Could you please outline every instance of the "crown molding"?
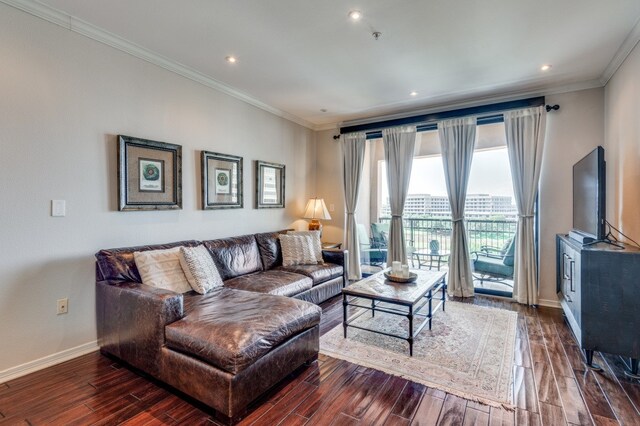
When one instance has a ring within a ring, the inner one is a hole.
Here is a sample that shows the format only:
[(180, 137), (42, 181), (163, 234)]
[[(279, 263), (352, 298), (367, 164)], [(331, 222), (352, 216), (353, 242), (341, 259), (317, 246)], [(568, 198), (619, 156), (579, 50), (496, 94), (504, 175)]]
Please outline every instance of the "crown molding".
[[(528, 90), (483, 96), (462, 102), (447, 102), (446, 98), (453, 94), (444, 95), (439, 102), (437, 98), (430, 101), (439, 103), (425, 109), (407, 110), (397, 113), (324, 124), (314, 124), (304, 119), (274, 107), (185, 65), (163, 56), (71, 15), (34, 0), (0, 0), (0, 2), (131, 55), (208, 87), (287, 120), (312, 130), (319, 131), (334, 129), (347, 125), (363, 124), (384, 119), (402, 118), (407, 116), (437, 111), (446, 108), (460, 108), (493, 102), (504, 101), (533, 96), (543, 96), (601, 87), (607, 83), (634, 48), (640, 41), (640, 18), (636, 23), (609, 63), (599, 79), (561, 85), (545, 89)], [(474, 91), (463, 93), (455, 93), (456, 96), (472, 95)]]
[(605, 86), (640, 41), (640, 18), (634, 25), (629, 34), (620, 46), (601, 76), (600, 79), (602, 85)]
[(602, 87), (603, 85), (599, 79), (595, 79), (585, 81), (558, 85), (542, 89), (517, 91), (506, 93), (483, 96), (459, 102), (442, 102), (430, 107), (426, 108), (403, 111), (403, 112), (346, 121), (339, 123), (333, 124), (331, 128), (366, 124), (374, 122), (405, 118), (417, 115), (423, 115), (451, 109), (460, 109), (479, 106), (494, 103), (506, 102), (521, 99), (540, 96), (547, 96)]
[(341, 123), (329, 123), (325, 124), (321, 124), (315, 125), (314, 131), (336, 130), (339, 130), (340, 124)]
[(114, 48), (213, 89), (280, 117), (315, 131), (317, 126), (301, 118), (269, 105), (251, 96), (180, 63), (172, 60), (80, 19), (34, 0), (0, 0), (1, 2), (27, 13)]

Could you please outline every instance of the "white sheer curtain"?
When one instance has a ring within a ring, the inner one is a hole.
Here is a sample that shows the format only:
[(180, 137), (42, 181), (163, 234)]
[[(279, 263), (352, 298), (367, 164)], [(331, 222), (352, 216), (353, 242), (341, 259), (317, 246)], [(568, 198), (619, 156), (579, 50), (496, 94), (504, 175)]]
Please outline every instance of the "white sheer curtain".
[(464, 222), (464, 210), (468, 183), (476, 139), (476, 118), (472, 117), (438, 121), (438, 129), (448, 195), (452, 213), (452, 227), (451, 246), (449, 259), (448, 288), (449, 295), (459, 297), (474, 297), (473, 279), (468, 244)]
[(505, 131), (516, 204), (518, 211), (518, 220), (514, 261), (514, 280), (513, 299), (522, 304), (538, 305), (537, 265), (535, 250), (534, 221), (534, 207), (538, 188), (545, 136), (546, 126), (546, 112), (544, 106), (504, 112)]
[(355, 215), (358, 201), (365, 154), (366, 142), (366, 134), (362, 132), (342, 134), (343, 170), (343, 176), (346, 216), (345, 237), (345, 249), (348, 250), (348, 279), (355, 280), (361, 279), (360, 254), (360, 249), (356, 226), (356, 222)]
[(392, 219), (390, 224), (387, 251), (387, 264), (391, 265), (391, 261), (401, 261), (404, 265), (407, 261), (407, 255), (404, 234), (402, 216), (410, 179), (414, 153), (416, 134), (416, 126), (407, 126), (386, 129), (382, 130), (385, 155), (385, 160), (387, 167), (387, 179)]

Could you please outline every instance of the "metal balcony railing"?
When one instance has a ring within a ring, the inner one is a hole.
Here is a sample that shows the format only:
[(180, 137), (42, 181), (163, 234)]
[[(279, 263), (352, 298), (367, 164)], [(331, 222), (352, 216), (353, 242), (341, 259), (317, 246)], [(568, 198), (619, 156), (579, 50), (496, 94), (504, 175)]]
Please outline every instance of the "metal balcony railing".
[[(440, 250), (449, 251), (451, 246), (452, 220), (448, 219), (424, 218), (403, 218), (404, 230), (409, 253), (418, 250), (429, 249), (430, 241), (434, 240), (438, 241)], [(471, 252), (479, 250), (481, 246), (488, 246), (500, 248), (504, 246), (507, 241), (515, 235), (517, 220), (489, 220), (467, 219), (465, 223)], [(391, 217), (382, 217), (379, 222), (384, 223), (390, 222)]]

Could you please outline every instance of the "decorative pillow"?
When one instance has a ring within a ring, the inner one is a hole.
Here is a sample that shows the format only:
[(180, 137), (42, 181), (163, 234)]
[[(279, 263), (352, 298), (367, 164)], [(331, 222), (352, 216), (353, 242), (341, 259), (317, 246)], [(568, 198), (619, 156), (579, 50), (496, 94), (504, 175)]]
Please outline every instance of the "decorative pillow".
[(193, 247), (180, 247), (180, 253), (179, 260), (187, 280), (193, 290), (203, 295), (216, 287), (223, 286), (223, 282), (216, 266), (211, 256), (208, 251), (203, 245)]
[(184, 293), (192, 290), (180, 264), (180, 251), (181, 247), (176, 247), (170, 249), (139, 252), (134, 252), (134, 258), (136, 266), (144, 284), (159, 288), (170, 290), (179, 293)]
[(311, 264), (318, 264), (315, 254), (311, 236), (307, 235), (294, 235), (284, 234), (279, 236), (282, 251), (283, 261), (283, 266), (289, 266)]
[(294, 235), (309, 236), (312, 241), (313, 252), (315, 257), (316, 263), (323, 264), (324, 262), (322, 254), (322, 244), (320, 238), (320, 231), (290, 231), (286, 233), (289, 235)]

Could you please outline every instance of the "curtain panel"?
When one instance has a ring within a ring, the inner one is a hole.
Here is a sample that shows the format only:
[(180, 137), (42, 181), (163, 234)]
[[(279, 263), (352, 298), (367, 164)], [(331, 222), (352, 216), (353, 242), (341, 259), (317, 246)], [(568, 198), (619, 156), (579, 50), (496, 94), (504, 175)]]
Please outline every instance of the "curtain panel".
[(538, 188), (546, 128), (546, 112), (544, 106), (504, 112), (504, 119), (506, 138), (515, 199), (518, 212), (518, 219), (514, 260), (514, 278), (513, 299), (519, 303), (531, 305), (538, 305), (538, 275), (535, 248), (534, 221), (534, 209)]
[(449, 296), (464, 297), (474, 297), (474, 291), (472, 271), (468, 243), (464, 221), (464, 213), (467, 189), (476, 139), (477, 121), (475, 117), (467, 117), (438, 122), (438, 130), (441, 148), (447, 191), (452, 213), (452, 227), (451, 246), (449, 259), (448, 292)]
[(345, 234), (344, 238), (345, 244), (345, 249), (348, 250), (348, 278), (351, 280), (357, 280), (362, 279), (360, 263), (360, 245), (357, 233), (356, 220), (355, 215), (357, 208), (365, 154), (366, 144), (366, 134), (362, 132), (342, 134), (343, 172), (343, 181), (346, 215)]
[(409, 185), (414, 154), (416, 135), (416, 126), (405, 126), (385, 129), (382, 130), (386, 166), (387, 164), (387, 179), (390, 203), (391, 215), (387, 251), (387, 265), (390, 266), (393, 261), (399, 261), (404, 265), (407, 261), (407, 255), (402, 216)]

